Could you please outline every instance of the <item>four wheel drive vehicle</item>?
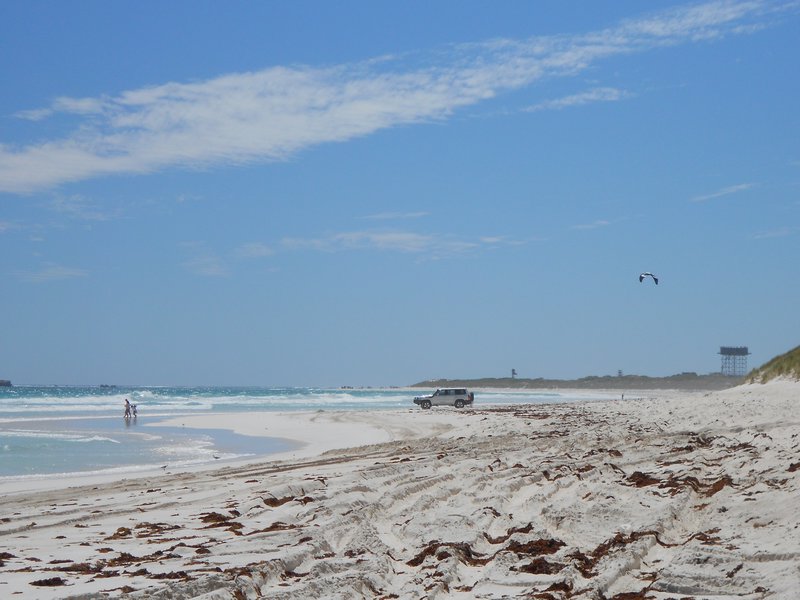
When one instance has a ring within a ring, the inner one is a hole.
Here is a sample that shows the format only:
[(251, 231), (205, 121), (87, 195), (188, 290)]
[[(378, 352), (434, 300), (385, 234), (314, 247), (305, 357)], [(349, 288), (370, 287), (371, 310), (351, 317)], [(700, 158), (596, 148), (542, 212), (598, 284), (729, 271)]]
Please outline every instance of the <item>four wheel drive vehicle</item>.
[(432, 395), (416, 397), (412, 401), (426, 410), (434, 406), (453, 406), (457, 408), (462, 408), (467, 405), (472, 405), (474, 398), (474, 393), (470, 392), (464, 388), (441, 388), (436, 390)]

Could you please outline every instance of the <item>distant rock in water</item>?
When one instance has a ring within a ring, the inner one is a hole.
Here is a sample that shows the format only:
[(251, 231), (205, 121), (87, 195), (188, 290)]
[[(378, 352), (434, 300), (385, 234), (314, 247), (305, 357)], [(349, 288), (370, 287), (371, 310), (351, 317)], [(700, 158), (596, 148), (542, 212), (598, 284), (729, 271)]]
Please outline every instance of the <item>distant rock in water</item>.
[(13, 385), (12, 384), (10, 380), (6, 380), (0, 379), (0, 387), (10, 387)]

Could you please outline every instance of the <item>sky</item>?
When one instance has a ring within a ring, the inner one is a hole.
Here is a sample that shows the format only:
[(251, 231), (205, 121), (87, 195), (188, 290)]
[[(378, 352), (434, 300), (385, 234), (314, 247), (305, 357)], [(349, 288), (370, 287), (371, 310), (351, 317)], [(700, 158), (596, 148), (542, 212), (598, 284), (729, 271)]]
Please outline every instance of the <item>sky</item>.
[[(666, 1), (512, 0), (217, 2), (205, 0), (73, 1), (7, 0), (0, 7), (0, 376), (17, 384), (400, 386), (435, 378), (508, 377), (576, 378), (590, 375), (708, 373), (720, 371), (719, 346), (749, 346), (751, 368), (800, 344), (800, 75), (800, 4), (795, 0)], [(660, 279), (638, 282), (644, 270)]]

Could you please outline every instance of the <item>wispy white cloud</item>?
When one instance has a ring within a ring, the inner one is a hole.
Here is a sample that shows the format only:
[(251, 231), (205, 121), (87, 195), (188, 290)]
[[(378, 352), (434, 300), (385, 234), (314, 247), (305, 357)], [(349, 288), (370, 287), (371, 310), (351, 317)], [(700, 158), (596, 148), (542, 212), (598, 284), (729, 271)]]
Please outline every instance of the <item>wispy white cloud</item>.
[(752, 235), (751, 238), (755, 240), (777, 238), (792, 236), (800, 232), (800, 227), (790, 227), (786, 226), (777, 229), (759, 232)]
[(235, 255), (240, 258), (261, 258), (273, 255), (274, 251), (268, 246), (260, 242), (251, 242), (240, 245), (235, 251)]
[(353, 231), (339, 233), (317, 238), (286, 238), (281, 241), (282, 248), (286, 250), (311, 250), (329, 252), (335, 252), (349, 250), (374, 250), (422, 255), (426, 258), (439, 259), (450, 258), (467, 253), (505, 246), (519, 246), (529, 242), (509, 238), (505, 236), (479, 236), (467, 239), (445, 234), (423, 234), (405, 231)]
[(743, 183), (740, 184), (729, 186), (712, 193), (696, 196), (691, 199), (692, 202), (702, 202), (749, 190), (756, 186), (752, 183)]
[(221, 277), (226, 276), (230, 273), (224, 260), (218, 255), (210, 250), (201, 242), (185, 242), (180, 245), (188, 255), (189, 253), (189, 258), (182, 263), (183, 268), (194, 274), (209, 277)]
[[(280, 243), (285, 250), (300, 250), (305, 249), (329, 252), (335, 252), (347, 250), (374, 250), (423, 255), (427, 258), (447, 258), (493, 245), (497, 245), (506, 238), (494, 237), (482, 237), (474, 239), (461, 239), (451, 235), (438, 235), (401, 231), (354, 231), (334, 234), (318, 238), (286, 238)], [(511, 244), (512, 242), (505, 241), (501, 243)]]
[(416, 252), (429, 252), (434, 249), (450, 248), (455, 249), (463, 246), (461, 242), (443, 239), (434, 236), (408, 232), (348, 232), (336, 234), (330, 240), (335, 246), (346, 248), (361, 248), (368, 247), (376, 249), (416, 253)]
[(605, 227), (610, 225), (611, 223), (609, 220), (597, 220), (591, 223), (573, 225), (570, 229), (579, 230), (588, 230), (600, 228)]
[(407, 212), (403, 213), (399, 212), (388, 212), (369, 215), (362, 218), (366, 220), (397, 220), (418, 219), (429, 215), (429, 213), (421, 211), (416, 212)]
[(68, 113), (81, 115), (98, 114), (102, 113), (104, 109), (104, 103), (103, 99), (97, 98), (85, 98), (79, 99), (64, 97), (60, 97), (53, 101), (52, 106), (48, 108), (18, 111), (14, 116), (23, 120), (38, 121), (48, 118), (58, 113)]
[(183, 267), (194, 274), (211, 277), (220, 277), (228, 275), (228, 271), (222, 260), (218, 256), (210, 255), (195, 256), (183, 262)]
[[(325, 68), (301, 67), (276, 67), (254, 72), (230, 74), (198, 83), (171, 83), (93, 98), (59, 98), (49, 107), (18, 112), (19, 117), (34, 120), (66, 114), (80, 121), (73, 135), (24, 145), (0, 144), (0, 191), (24, 193), (104, 175), (146, 173), (172, 167), (200, 167), (284, 160), (308, 147), (328, 142), (341, 142), (394, 126), (445, 119), (458, 110), (509, 91), (520, 89), (548, 77), (574, 76), (607, 57), (745, 33), (757, 28), (771, 14), (792, 5), (764, 0), (720, 0), (680, 7), (623, 22), (616, 27), (581, 35), (504, 40), (456, 46), (424, 56), (415, 64), (412, 57), (387, 58)], [(591, 102), (589, 96), (575, 97), (561, 102)]]
[(522, 110), (529, 112), (534, 112), (544, 110), (555, 110), (579, 106), (591, 103), (606, 101), (617, 101), (631, 96), (628, 92), (614, 88), (608, 87), (601, 87), (592, 89), (584, 92), (552, 100), (544, 101), (528, 107)]
[(176, 203), (181, 204), (185, 203), (196, 202), (202, 200), (201, 196), (196, 195), (192, 194), (179, 194), (176, 199)]
[(58, 196), (51, 201), (51, 208), (57, 212), (68, 215), (75, 219), (89, 221), (107, 221), (115, 218), (119, 216), (119, 212), (112, 210), (106, 205), (101, 206), (96, 202), (86, 198), (84, 196), (75, 194), (67, 197)]
[(479, 239), (482, 244), (491, 245), (498, 245), (508, 243), (510, 243), (507, 237), (503, 236), (483, 236), (479, 238)]
[(336, 251), (348, 249), (373, 248), (413, 253), (427, 251), (437, 244), (437, 237), (410, 232), (379, 232), (357, 231), (340, 233), (318, 238), (284, 238), (281, 243), (285, 248), (294, 249), (308, 249), (324, 251)]
[(58, 281), (86, 277), (89, 273), (82, 269), (75, 268), (54, 264), (48, 264), (38, 271), (34, 272), (22, 273), (20, 276), (22, 280), (32, 283), (44, 283), (54, 281)]
[(43, 109), (32, 109), (19, 111), (13, 115), (19, 119), (33, 121), (39, 121), (47, 118), (53, 115), (54, 111), (49, 108)]

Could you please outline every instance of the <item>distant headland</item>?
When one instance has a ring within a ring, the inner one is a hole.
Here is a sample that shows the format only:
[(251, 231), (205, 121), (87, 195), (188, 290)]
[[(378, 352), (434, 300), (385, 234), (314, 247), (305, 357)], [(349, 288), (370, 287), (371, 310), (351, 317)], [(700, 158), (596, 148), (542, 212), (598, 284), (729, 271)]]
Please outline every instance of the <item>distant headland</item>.
[(713, 373), (702, 375), (692, 372), (687, 372), (664, 377), (653, 377), (638, 375), (592, 376), (569, 380), (539, 378), (535, 379), (507, 378), (458, 379), (443, 379), (423, 381), (409, 386), (427, 388), (454, 387), (525, 389), (610, 389), (614, 390), (649, 389), (666, 389), (708, 391), (727, 389), (746, 383), (765, 383), (775, 379), (783, 379), (800, 381), (800, 345), (781, 355), (777, 356), (760, 367), (751, 371), (749, 375), (740, 377)]
[(717, 373), (702, 375), (690, 372), (663, 377), (653, 377), (640, 375), (590, 376), (572, 380), (539, 378), (533, 379), (513, 378), (447, 379), (429, 380), (413, 384), (409, 387), (439, 388), (444, 387), (498, 388), (515, 389), (624, 389), (668, 389), (691, 390), (720, 390), (734, 387), (744, 382), (745, 378), (724, 375)]
[(9, 380), (0, 379), (0, 387), (11, 387), (12, 385), (11, 381)]

